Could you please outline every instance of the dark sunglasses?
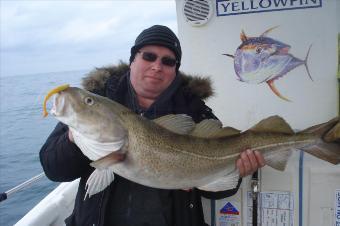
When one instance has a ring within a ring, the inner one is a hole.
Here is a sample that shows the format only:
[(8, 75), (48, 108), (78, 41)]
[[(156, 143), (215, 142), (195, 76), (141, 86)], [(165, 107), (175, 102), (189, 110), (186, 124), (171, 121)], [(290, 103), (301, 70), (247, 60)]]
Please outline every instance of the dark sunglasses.
[[(141, 53), (142, 57), (145, 61), (152, 62), (156, 61), (158, 57), (158, 55), (154, 53), (150, 52), (137, 51), (139, 52), (137, 53)], [(177, 64), (177, 60), (174, 58), (165, 56), (165, 57), (160, 58), (163, 65), (171, 67), (175, 66)]]

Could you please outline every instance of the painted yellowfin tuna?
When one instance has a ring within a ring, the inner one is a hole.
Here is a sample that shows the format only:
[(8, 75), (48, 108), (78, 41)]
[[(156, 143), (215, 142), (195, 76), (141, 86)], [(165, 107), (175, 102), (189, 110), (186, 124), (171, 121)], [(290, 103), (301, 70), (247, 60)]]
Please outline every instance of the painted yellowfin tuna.
[(260, 122), (249, 130), (241, 133), (237, 130), (229, 127), (222, 128), (221, 122), (214, 120), (205, 120), (196, 124), (187, 115), (168, 115), (151, 121), (133, 112), (124, 106), (105, 97), (99, 96), (79, 88), (71, 87), (64, 85), (50, 92), (44, 102), (44, 110), (50, 96), (55, 95), (54, 103), (50, 113), (62, 122), (68, 125), (73, 134), (75, 142), (84, 154), (93, 161), (91, 165), (96, 168), (87, 181), (87, 194), (90, 196), (102, 190), (114, 180), (114, 173), (146, 186), (168, 189), (181, 189), (195, 187), (209, 191), (218, 191), (236, 187), (240, 175), (235, 166), (235, 160), (239, 157), (239, 153), (248, 148), (262, 152), (268, 165), (279, 170), (284, 170), (289, 156), (291, 148), (300, 148), (318, 157), (337, 165), (340, 161), (340, 148), (339, 117), (326, 123), (312, 127), (296, 134), (283, 119), (277, 116), (270, 117)]
[(224, 55), (234, 58), (234, 68), (239, 80), (243, 82), (254, 84), (258, 84), (266, 82), (273, 92), (279, 97), (284, 100), (289, 101), (289, 99), (283, 96), (277, 89), (274, 84), (274, 81), (284, 76), (289, 72), (299, 66), (304, 65), (307, 71), (309, 78), (313, 80), (310, 74), (307, 63), (308, 58), (311, 46), (309, 48), (304, 61), (298, 58), (289, 53), (290, 47), (292, 46), (266, 36), (266, 35), (276, 27), (272, 27), (258, 37), (249, 37), (242, 31), (240, 36), (242, 43), (236, 50), (235, 55), (223, 54)]

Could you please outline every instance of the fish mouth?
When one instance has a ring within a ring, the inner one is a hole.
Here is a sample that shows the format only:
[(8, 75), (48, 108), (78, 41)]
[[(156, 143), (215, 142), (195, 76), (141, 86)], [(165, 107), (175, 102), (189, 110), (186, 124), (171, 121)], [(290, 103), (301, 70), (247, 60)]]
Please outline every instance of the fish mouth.
[[(45, 96), (43, 104), (43, 116), (45, 117), (48, 115), (47, 108), (46, 109), (47, 102), (51, 96), (55, 95), (53, 94), (58, 94), (62, 91), (67, 89), (69, 86), (67, 83), (66, 85), (62, 85), (57, 87), (53, 89)], [(64, 103), (63, 98), (57, 98), (57, 97), (54, 99), (53, 106), (51, 112), (53, 115), (57, 115), (58, 111), (57, 110), (57, 106), (64, 106)], [(62, 99), (63, 100), (58, 100), (58, 99)], [(58, 96), (60, 95), (56, 95)], [(60, 107), (59, 108), (60, 110)]]
[(65, 101), (63, 100), (65, 100), (61, 94), (62, 91), (61, 91), (57, 93), (56, 93), (53, 100), (53, 104), (51, 110), (50, 109), (50, 114), (54, 116), (55, 117), (57, 117), (61, 115), (62, 113), (62, 109), (64, 109)]

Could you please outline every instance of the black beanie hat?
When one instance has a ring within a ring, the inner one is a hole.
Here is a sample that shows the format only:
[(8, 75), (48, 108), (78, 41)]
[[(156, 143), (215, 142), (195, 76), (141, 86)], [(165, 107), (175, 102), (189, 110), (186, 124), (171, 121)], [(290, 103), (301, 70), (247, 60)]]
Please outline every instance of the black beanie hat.
[(130, 65), (131, 64), (135, 57), (135, 55), (143, 46), (148, 45), (158, 45), (166, 47), (173, 51), (178, 62), (176, 66), (177, 71), (180, 65), (182, 53), (180, 43), (178, 38), (177, 37), (168, 27), (160, 25), (155, 25), (142, 31), (137, 37), (135, 41), (135, 45), (131, 48)]

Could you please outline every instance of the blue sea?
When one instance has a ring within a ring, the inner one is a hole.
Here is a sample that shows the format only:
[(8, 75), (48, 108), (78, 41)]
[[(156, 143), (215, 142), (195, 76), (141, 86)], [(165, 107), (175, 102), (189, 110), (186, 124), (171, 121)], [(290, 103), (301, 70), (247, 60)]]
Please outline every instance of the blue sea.
[[(44, 98), (48, 91), (57, 86), (67, 83), (71, 85), (80, 87), (81, 79), (89, 71), (83, 70), (84, 71), (61, 72), (47, 73), (27, 75), (0, 77), (0, 178), (0, 193), (4, 192), (33, 177), (43, 171), (39, 159), (39, 151), (48, 136), (54, 128), (57, 122), (53, 117), (42, 118), (42, 106)], [(45, 196), (55, 188), (59, 184), (48, 180), (45, 176), (44, 178), (25, 189), (9, 196), (7, 200), (0, 202), (0, 226), (6, 226), (13, 225), (20, 219)], [(48, 107), (50, 108), (52, 104), (49, 102)]]

